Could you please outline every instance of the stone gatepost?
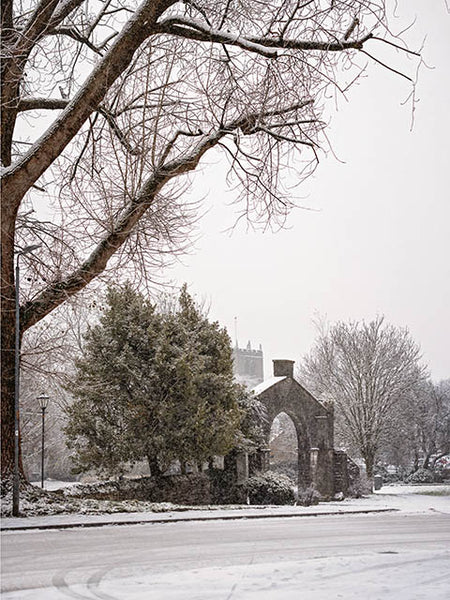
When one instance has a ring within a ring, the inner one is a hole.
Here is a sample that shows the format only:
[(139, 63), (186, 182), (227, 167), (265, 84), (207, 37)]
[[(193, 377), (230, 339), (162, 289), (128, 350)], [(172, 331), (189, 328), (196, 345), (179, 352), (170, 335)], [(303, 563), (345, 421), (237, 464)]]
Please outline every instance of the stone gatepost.
[(249, 476), (249, 465), (248, 454), (244, 452), (239, 452), (236, 456), (236, 484), (240, 485), (244, 484), (247, 480)]
[(316, 423), (316, 440), (317, 446), (314, 450), (314, 472), (312, 472), (312, 481), (320, 494), (325, 497), (332, 497), (334, 493), (333, 458), (334, 460), (333, 441), (331, 432), (333, 425), (333, 416), (332, 415), (316, 415), (315, 419)]
[(270, 469), (270, 448), (260, 448), (253, 454), (249, 455), (249, 475), (251, 476), (258, 472), (264, 473)]
[(320, 452), (319, 448), (311, 448), (310, 451), (310, 465), (311, 483), (317, 485), (318, 466), (319, 456), (319, 452)]

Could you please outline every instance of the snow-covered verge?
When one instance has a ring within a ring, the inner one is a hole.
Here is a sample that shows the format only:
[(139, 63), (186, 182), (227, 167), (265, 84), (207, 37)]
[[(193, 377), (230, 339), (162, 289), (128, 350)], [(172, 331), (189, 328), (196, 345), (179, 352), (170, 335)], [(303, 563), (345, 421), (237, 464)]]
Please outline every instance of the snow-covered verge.
[[(84, 484), (52, 481), (45, 481), (45, 489), (42, 489), (35, 483), (25, 489), (21, 489), (20, 498), (20, 517), (29, 517), (64, 515), (107, 515), (121, 513), (157, 513), (196, 511), (209, 511), (225, 509), (236, 510), (246, 508), (246, 505), (228, 505), (224, 506), (216, 505), (184, 505), (167, 502), (155, 502), (132, 499), (120, 500), (107, 498), (114, 497), (120, 484), (122, 491), (127, 486), (127, 482), (110, 481)], [(1, 497), (1, 515), (4, 523), (6, 518), (11, 518), (12, 506), (12, 493), (10, 491)], [(132, 479), (129, 483), (131, 489), (133, 485)]]
[[(245, 510), (257, 514), (270, 514), (301, 514), (374, 510), (387, 509), (394, 509), (406, 512), (422, 512), (432, 510), (450, 514), (450, 485), (429, 485), (425, 486), (415, 485), (388, 485), (373, 494), (356, 499), (348, 498), (339, 502), (323, 502), (316, 506), (308, 507), (292, 506), (274, 507), (266, 506), (250, 507), (246, 505), (210, 506), (196, 506), (149, 502), (136, 500), (103, 500), (82, 497), (85, 489), (89, 495), (96, 487), (93, 483), (88, 486), (75, 485), (65, 486), (61, 481), (61, 485), (53, 484), (60, 489), (50, 491), (31, 486), (21, 492), (20, 505), (21, 517), (34, 517), (58, 515), (67, 517), (64, 521), (70, 522), (70, 516), (85, 515), (117, 515), (122, 514), (124, 518), (132, 513), (135, 519), (139, 520), (139, 515), (147, 514), (176, 513), (182, 512), (188, 514), (213, 511), (218, 515), (217, 511), (227, 515), (237, 510)], [(12, 497), (10, 492), (1, 498), (2, 523), (18, 520), (11, 517)]]
[[(71, 496), (64, 492), (43, 490), (33, 487), (21, 491), (20, 497), (20, 517), (27, 517), (47, 515), (96, 514), (104, 514), (136, 512), (158, 512), (170, 510), (174, 510), (175, 506), (168, 503), (155, 503), (131, 500), (124, 501), (100, 500)], [(12, 493), (8, 492), (1, 499), (1, 517), (11, 517)]]

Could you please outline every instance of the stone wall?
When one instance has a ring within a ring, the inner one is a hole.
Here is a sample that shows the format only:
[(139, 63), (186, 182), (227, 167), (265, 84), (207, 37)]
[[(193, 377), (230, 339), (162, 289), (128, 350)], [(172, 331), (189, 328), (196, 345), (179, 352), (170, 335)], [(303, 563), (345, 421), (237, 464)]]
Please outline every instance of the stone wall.
[(211, 489), (209, 477), (203, 473), (191, 473), (186, 475), (171, 475), (159, 477), (146, 477), (138, 479), (125, 479), (101, 483), (80, 485), (80, 495), (86, 498), (116, 500), (139, 500), (153, 502), (168, 502), (176, 504), (197, 505), (211, 504)]
[(349, 486), (349, 479), (347, 458), (347, 454), (343, 451), (335, 450), (334, 453), (334, 490), (335, 494), (342, 493), (346, 496), (348, 492)]

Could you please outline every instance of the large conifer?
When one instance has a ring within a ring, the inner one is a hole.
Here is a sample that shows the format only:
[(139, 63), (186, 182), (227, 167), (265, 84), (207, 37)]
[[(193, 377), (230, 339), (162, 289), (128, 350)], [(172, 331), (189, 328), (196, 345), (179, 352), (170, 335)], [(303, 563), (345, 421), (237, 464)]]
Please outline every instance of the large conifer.
[(231, 345), (229, 335), (217, 322), (211, 323), (196, 305), (184, 285), (181, 291), (177, 309), (168, 313), (161, 313), (147, 300), (129, 285), (108, 288), (105, 308), (98, 324), (88, 331), (82, 356), (77, 363), (77, 372), (71, 388), (75, 401), (68, 410), (67, 436), (73, 448), (77, 471), (92, 469), (109, 473), (121, 472), (127, 462), (147, 458), (152, 474), (157, 474), (177, 458), (183, 466), (188, 462), (201, 462), (216, 454), (225, 454), (234, 446), (242, 417), (239, 401), (243, 394), (242, 388), (233, 382)]

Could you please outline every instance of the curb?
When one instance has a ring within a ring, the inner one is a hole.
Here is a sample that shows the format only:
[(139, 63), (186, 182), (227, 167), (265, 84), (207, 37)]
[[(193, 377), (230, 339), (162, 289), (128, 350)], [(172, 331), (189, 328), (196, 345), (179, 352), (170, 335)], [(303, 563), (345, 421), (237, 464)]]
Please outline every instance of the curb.
[(161, 518), (147, 520), (111, 521), (98, 522), (37, 524), (10, 526), (1, 527), (1, 531), (17, 531), (71, 529), (72, 528), (88, 528), (108, 526), (137, 525), (147, 525), (186, 522), (198, 522), (224, 520), (243, 520), (258, 519), (281, 518), (296, 518), (328, 516), (335, 516), (392, 512), (398, 512), (399, 509), (391, 508), (384, 508), (380, 509), (369, 509), (341, 511), (298, 513), (265, 514), (212, 516)]

